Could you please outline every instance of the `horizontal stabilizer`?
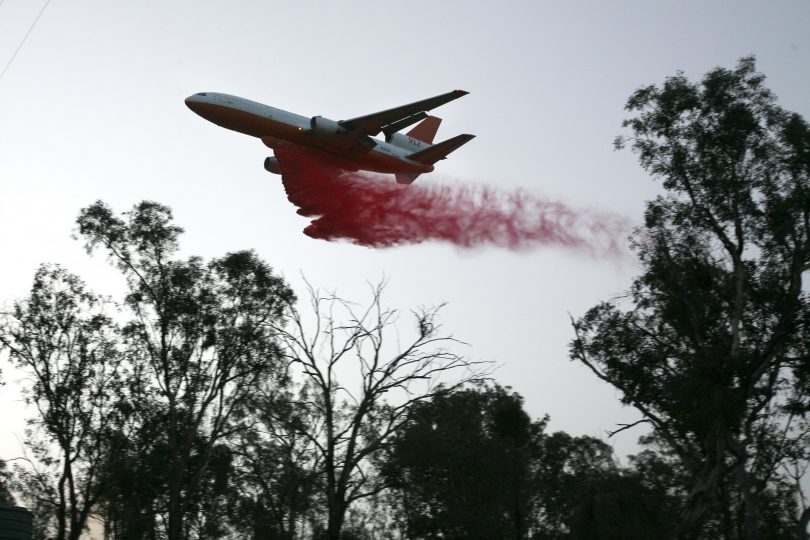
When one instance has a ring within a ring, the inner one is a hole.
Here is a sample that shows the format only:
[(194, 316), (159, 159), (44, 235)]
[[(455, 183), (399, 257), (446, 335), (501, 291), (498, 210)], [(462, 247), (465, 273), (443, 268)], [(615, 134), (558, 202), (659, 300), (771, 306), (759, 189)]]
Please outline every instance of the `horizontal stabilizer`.
[(421, 163), (431, 165), (444, 158), (449, 154), (463, 145), (475, 137), (475, 135), (467, 134), (462, 134), (432, 146), (424, 150), (408, 155), (408, 159)]
[(432, 143), (440, 125), (442, 119), (432, 116), (427, 116), (427, 118), (408, 132), (407, 136), (417, 140), (431, 144)]

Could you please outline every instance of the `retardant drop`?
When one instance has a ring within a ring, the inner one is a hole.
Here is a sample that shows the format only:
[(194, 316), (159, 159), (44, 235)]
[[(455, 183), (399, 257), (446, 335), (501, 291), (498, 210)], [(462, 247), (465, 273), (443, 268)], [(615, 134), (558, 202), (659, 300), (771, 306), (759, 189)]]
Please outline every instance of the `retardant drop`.
[(303, 231), (308, 236), (329, 241), (343, 239), (368, 247), (387, 247), (435, 240), (448, 242), (461, 247), (492, 245), (514, 250), (550, 246), (557, 246), (583, 250), (595, 255), (620, 254), (629, 230), (628, 220), (617, 215), (589, 210), (577, 210), (559, 202), (549, 201), (523, 191), (505, 192), (484, 186), (415, 184), (402, 186), (386, 176), (345, 172), (339, 173), (331, 166), (313, 158), (309, 152), (290, 147), (276, 149), (276, 154), (284, 164), (283, 181), (289, 200), (299, 208), (298, 213), (314, 219)]

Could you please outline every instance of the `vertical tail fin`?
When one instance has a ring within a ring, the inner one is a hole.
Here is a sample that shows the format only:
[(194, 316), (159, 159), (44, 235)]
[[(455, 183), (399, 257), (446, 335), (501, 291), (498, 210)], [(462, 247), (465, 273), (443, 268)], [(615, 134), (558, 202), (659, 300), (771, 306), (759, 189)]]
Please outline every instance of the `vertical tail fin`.
[(418, 124), (407, 133), (407, 136), (420, 141), (428, 143), (432, 143), (439, 127), (441, 122), (440, 118), (432, 116), (429, 116)]

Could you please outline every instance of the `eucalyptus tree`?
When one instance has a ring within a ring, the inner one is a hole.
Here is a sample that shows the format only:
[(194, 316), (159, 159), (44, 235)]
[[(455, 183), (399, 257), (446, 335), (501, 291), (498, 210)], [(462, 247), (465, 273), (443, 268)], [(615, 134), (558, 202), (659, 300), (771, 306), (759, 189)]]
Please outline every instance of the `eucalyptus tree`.
[(156, 396), (157, 406), (165, 411), (164, 433), (167, 452), (167, 473), (166, 532), (168, 540), (180, 540), (189, 536), (189, 519), (221, 442), (230, 434), (229, 419), (250, 395), (257, 382), (279, 376), (283, 369), (275, 338), (276, 328), (282, 328), (285, 308), (294, 301), (294, 295), (282, 278), (275, 276), (269, 266), (250, 251), (234, 252), (206, 263), (199, 257), (181, 259), (177, 256), (179, 235), (184, 231), (173, 223), (171, 210), (155, 202), (141, 202), (120, 217), (100, 201), (80, 211), (77, 234), (83, 241), (88, 252), (102, 251), (126, 279), (127, 293), (124, 303), (132, 318), (123, 329), (125, 349), (129, 360), (137, 369)]
[(31, 453), (30, 468), (18, 467), (16, 484), (27, 502), (43, 513), (41, 521), (52, 525), (51, 535), (59, 540), (77, 540), (84, 531), (104, 488), (100, 470), (103, 457), (109, 448), (109, 431), (118, 413), (115, 406), (122, 384), (118, 329), (110, 317), (104, 300), (90, 292), (79, 278), (58, 266), (43, 265), (36, 272), (32, 288), (27, 298), (14, 304), (12, 311), (4, 315), (0, 324), (0, 346), (8, 351), (10, 360), (25, 374), (24, 394), (26, 403), (34, 407), (35, 415), (29, 420), (25, 444)]
[[(802, 117), (779, 107), (751, 58), (742, 58), (734, 69), (715, 68), (695, 84), (679, 73), (660, 86), (645, 86), (631, 95), (625, 108), (633, 115), (624, 122), (631, 135), (617, 139), (618, 148), (628, 144), (639, 156), (642, 167), (663, 182), (664, 194), (647, 203), (644, 224), (636, 232), (632, 242), (643, 269), (625, 298), (597, 305), (574, 323), (576, 334), (570, 354), (622, 393), (622, 401), (637, 408), (646, 423), (686, 469), (690, 485), (675, 537), (695, 538), (713, 521), (726, 538), (764, 538), (783, 530), (785, 525), (772, 522), (763, 506), (769, 492), (786, 482), (801, 486), (785, 472), (808, 458), (807, 414), (810, 409), (810, 299), (802, 283), (810, 267), (810, 130)], [(805, 500), (781, 498), (781, 503), (793, 516), (789, 535), (803, 538), (810, 513)]]

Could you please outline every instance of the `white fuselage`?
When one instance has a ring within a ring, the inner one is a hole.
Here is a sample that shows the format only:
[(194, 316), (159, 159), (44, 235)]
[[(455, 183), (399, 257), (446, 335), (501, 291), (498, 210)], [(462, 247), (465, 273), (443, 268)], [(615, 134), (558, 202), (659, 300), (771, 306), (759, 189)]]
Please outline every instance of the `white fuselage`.
[(259, 138), (271, 149), (289, 143), (318, 149), (338, 159), (341, 167), (348, 170), (364, 170), (385, 173), (423, 173), (433, 171), (433, 166), (408, 159), (408, 155), (414, 152), (414, 148), (405, 148), (368, 136), (355, 137), (350, 134), (332, 134), (314, 129), (312, 119), (250, 100), (222, 93), (205, 92), (192, 95), (185, 100), (188, 107), (200, 116), (222, 127)]

